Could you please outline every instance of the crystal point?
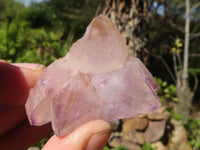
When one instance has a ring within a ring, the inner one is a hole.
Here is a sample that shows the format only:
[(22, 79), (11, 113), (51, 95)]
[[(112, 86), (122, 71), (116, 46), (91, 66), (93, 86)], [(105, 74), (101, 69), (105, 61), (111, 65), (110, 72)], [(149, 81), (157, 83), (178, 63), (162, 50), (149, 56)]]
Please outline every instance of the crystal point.
[(122, 67), (126, 59), (128, 52), (127, 47), (125, 41), (121, 36), (119, 32), (112, 22), (106, 17), (102, 15), (101, 15), (93, 19), (93, 20), (87, 28), (85, 35), (79, 40), (75, 43), (72, 46), (68, 54), (67, 55), (68, 60), (74, 64), (78, 69), (80, 72), (85, 73), (103, 73), (111, 71), (119, 68)]
[(128, 56), (128, 50), (124, 40), (115, 26), (106, 16), (100, 15), (94, 19), (87, 28), (85, 35), (73, 45), (65, 57), (57, 60), (47, 67), (38, 80), (35, 86), (30, 90), (29, 97), (25, 105), (27, 114), (30, 122), (33, 125), (42, 125), (51, 122), (54, 131), (57, 136), (62, 136), (68, 134), (81, 125), (89, 121), (96, 119), (101, 119), (107, 121), (113, 121), (118, 119), (127, 118), (151, 112), (160, 107), (160, 102), (155, 92), (159, 88), (151, 74), (142, 63), (139, 59), (132, 56)]

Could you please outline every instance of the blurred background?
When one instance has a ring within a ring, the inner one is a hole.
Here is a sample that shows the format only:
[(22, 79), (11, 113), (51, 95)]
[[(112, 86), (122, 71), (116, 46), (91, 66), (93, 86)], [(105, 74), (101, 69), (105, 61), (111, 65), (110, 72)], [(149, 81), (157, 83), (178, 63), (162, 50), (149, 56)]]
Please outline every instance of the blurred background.
[[(115, 23), (122, 35), (126, 40), (129, 48), (129, 52), (141, 59), (153, 75), (160, 87), (158, 94), (161, 100), (163, 107), (157, 111), (149, 114), (129, 119), (120, 120), (112, 123), (113, 127), (113, 133), (107, 145), (104, 149), (121, 150), (127, 149), (132, 150), (188, 150), (192, 149), (196, 150), (200, 150), (200, 88), (199, 84), (200, 74), (200, 0), (0, 0), (0, 58), (10, 62), (33, 62), (48, 65), (55, 60), (66, 55), (72, 44), (81, 37), (83, 36), (87, 26), (94, 17), (99, 14), (105, 14)], [(42, 147), (47, 139), (43, 139), (34, 146), (39, 149)]]

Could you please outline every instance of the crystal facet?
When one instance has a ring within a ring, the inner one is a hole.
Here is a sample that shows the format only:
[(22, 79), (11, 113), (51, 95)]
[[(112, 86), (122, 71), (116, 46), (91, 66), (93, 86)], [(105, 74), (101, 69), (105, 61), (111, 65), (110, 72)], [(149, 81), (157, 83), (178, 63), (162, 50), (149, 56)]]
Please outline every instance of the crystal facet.
[(42, 125), (51, 122), (56, 135), (61, 136), (68, 134), (81, 125), (89, 121), (96, 119), (101, 119), (107, 121), (113, 121), (118, 119), (127, 118), (142, 114), (148, 113), (155, 110), (161, 106), (160, 102), (155, 92), (159, 88), (153, 77), (139, 59), (132, 56), (128, 56), (128, 50), (124, 40), (115, 26), (106, 16), (101, 15), (93, 19), (93, 20), (88, 27), (84, 36), (73, 45), (65, 57), (57, 60), (47, 67), (38, 80), (35, 86), (30, 90), (29, 97), (25, 106), (29, 120), (32, 125)]

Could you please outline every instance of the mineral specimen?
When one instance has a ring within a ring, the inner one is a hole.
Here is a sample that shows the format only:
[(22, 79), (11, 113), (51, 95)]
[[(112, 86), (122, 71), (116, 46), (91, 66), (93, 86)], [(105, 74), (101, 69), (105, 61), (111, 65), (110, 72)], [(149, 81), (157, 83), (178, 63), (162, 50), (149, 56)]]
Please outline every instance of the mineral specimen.
[(59, 59), (46, 68), (39, 78), (39, 79), (34, 88), (30, 89), (29, 97), (25, 106), (29, 120), (32, 125), (42, 125), (51, 122), (56, 135), (61, 136), (68, 134), (81, 125), (89, 121), (96, 119), (101, 119), (107, 121), (111, 121), (123, 118), (127, 118), (142, 114), (148, 113), (155, 110), (160, 107), (160, 102), (155, 92), (159, 87), (150, 73), (145, 67), (140, 60), (132, 56), (128, 56), (128, 50), (124, 40), (115, 26), (106, 16), (100, 15), (93, 20), (88, 27), (84, 36), (73, 45), (70, 50), (64, 58)]

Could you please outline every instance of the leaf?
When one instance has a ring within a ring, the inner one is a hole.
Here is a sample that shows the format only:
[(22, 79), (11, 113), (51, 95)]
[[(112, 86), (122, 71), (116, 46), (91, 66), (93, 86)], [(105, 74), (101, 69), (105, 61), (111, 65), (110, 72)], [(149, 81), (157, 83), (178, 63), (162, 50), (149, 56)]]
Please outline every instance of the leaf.
[(180, 38), (176, 39), (175, 44), (177, 46), (177, 48), (180, 43), (180, 39), (178, 39)]
[(195, 76), (200, 73), (200, 69), (198, 68), (188, 68), (188, 71), (191, 75)]
[(178, 98), (176, 97), (172, 97), (172, 99), (174, 102), (178, 102)]
[(13, 47), (12, 49), (9, 50), (9, 55), (14, 55), (16, 51)]

